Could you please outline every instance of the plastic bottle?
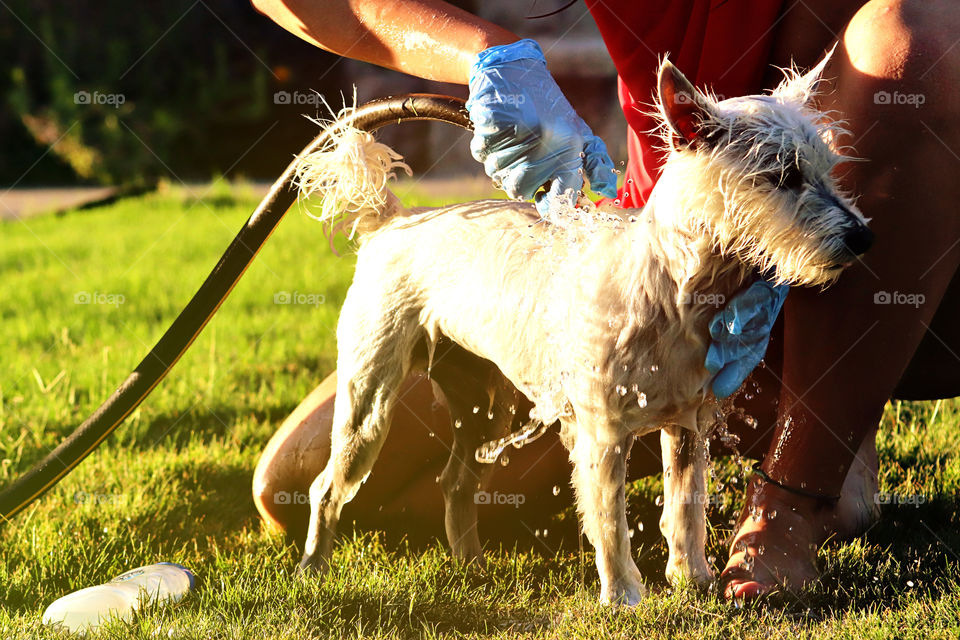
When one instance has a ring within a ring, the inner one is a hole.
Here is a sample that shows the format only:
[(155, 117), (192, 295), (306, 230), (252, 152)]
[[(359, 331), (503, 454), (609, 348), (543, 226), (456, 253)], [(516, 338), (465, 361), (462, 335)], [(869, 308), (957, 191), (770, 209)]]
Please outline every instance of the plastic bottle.
[(178, 564), (163, 562), (134, 569), (120, 575), (106, 583), (76, 591), (60, 598), (51, 604), (44, 613), (42, 620), (44, 624), (61, 625), (71, 632), (97, 628), (102, 622), (114, 617), (130, 622), (133, 618), (133, 613), (143, 605), (168, 601), (179, 601), (194, 587), (195, 579), (191, 571)]

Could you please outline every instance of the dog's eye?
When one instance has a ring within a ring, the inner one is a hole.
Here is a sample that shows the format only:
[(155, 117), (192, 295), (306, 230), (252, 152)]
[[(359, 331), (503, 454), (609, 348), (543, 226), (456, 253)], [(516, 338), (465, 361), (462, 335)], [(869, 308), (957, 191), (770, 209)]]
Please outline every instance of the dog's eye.
[(804, 181), (804, 177), (800, 167), (796, 164), (790, 164), (784, 168), (782, 175), (780, 177), (778, 186), (785, 189), (798, 190), (803, 187)]

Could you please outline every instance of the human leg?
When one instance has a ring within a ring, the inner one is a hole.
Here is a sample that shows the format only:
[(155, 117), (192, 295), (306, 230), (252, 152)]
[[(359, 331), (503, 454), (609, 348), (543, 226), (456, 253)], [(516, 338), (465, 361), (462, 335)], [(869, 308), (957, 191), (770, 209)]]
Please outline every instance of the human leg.
[[(763, 468), (772, 480), (814, 495), (837, 496), (860, 446), (876, 425), (885, 402), (896, 387), (929, 327), (957, 267), (960, 220), (953, 212), (958, 190), (954, 175), (959, 162), (951, 148), (960, 148), (960, 130), (954, 122), (958, 107), (950, 89), (960, 71), (960, 53), (950, 51), (958, 20), (943, 4), (884, 0), (868, 3), (852, 18), (826, 76), (836, 78), (834, 93), (824, 95), (823, 106), (840, 112), (851, 130), (857, 154), (868, 161), (853, 165), (845, 177), (852, 190), (862, 194), (860, 207), (870, 219), (878, 240), (868, 256), (826, 292), (799, 290), (792, 292), (784, 313), (783, 371), (780, 377), (779, 418)], [(746, 513), (754, 515), (743, 520), (725, 576), (728, 596), (749, 598), (782, 583), (797, 587), (814, 575), (809, 555), (788, 552), (821, 543), (826, 532), (836, 528), (829, 502), (802, 497), (755, 479), (748, 490)], [(802, 521), (815, 524), (807, 530), (793, 525), (790, 517), (765, 517), (772, 513), (800, 515)], [(762, 545), (767, 553), (747, 570), (740, 565)], [(923, 96), (922, 108), (899, 102), (893, 96)]]

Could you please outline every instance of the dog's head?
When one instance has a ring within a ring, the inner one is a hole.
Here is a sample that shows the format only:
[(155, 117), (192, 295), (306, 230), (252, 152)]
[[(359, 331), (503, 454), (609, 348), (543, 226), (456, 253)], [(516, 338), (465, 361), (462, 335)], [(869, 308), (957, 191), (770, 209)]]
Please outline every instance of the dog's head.
[(689, 233), (711, 239), (714, 250), (756, 267), (778, 282), (811, 285), (829, 285), (845, 267), (868, 249), (874, 236), (851, 199), (839, 190), (832, 174), (835, 167), (847, 158), (835, 150), (837, 136), (846, 132), (814, 107), (812, 100), (828, 57), (805, 76), (788, 72), (788, 78), (770, 95), (740, 97), (719, 101), (696, 89), (670, 61), (664, 61), (659, 72), (659, 103), (663, 134), (669, 153), (660, 181), (667, 183), (657, 192), (657, 217)]

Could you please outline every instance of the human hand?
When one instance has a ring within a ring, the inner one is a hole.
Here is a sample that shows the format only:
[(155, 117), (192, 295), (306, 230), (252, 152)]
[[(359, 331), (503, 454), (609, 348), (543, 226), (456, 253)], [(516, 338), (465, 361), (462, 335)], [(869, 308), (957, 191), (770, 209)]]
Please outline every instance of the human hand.
[(714, 395), (719, 398), (727, 397), (736, 391), (765, 355), (770, 333), (789, 290), (787, 285), (774, 285), (764, 280), (759, 280), (733, 297), (724, 309), (715, 314), (710, 323), (710, 333), (712, 341), (707, 352), (705, 367), (713, 376), (711, 383)]
[(543, 184), (551, 183), (547, 197), (537, 199), (538, 208), (542, 214), (552, 198), (571, 196), (574, 204), (586, 178), (594, 191), (606, 197), (616, 197), (616, 175), (605, 145), (573, 110), (547, 69), (542, 51), (536, 41), (525, 39), (510, 44), (488, 48), (480, 53), (471, 70), (469, 85), (471, 94), (466, 104), (475, 131), (470, 148), (474, 157), (483, 164), (487, 175), (511, 197), (530, 199)]

